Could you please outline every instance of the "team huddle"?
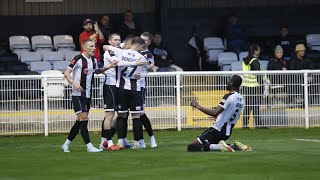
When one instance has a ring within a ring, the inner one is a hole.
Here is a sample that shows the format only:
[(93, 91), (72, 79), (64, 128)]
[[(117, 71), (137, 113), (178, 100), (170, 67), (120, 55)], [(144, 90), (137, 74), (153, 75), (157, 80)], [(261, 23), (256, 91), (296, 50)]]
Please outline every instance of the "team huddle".
[[(104, 67), (98, 68), (97, 61), (94, 57), (94, 53), (96, 48), (94, 41), (87, 39), (82, 42), (83, 53), (74, 57), (63, 75), (72, 87), (72, 102), (76, 116), (76, 120), (65, 142), (60, 148), (65, 152), (70, 152), (69, 147), (72, 141), (80, 131), (88, 152), (100, 152), (105, 149), (111, 151), (127, 148), (141, 149), (146, 148), (143, 135), (143, 126), (149, 135), (151, 148), (156, 148), (157, 144), (155, 139), (150, 121), (144, 111), (145, 94), (146, 82), (145, 78), (154, 65), (154, 59), (152, 54), (148, 49), (152, 37), (150, 33), (145, 32), (139, 37), (127, 37), (122, 45), (120, 35), (115, 33), (110, 35), (108, 41), (110, 45), (104, 45)], [(224, 143), (230, 136), (244, 105), (242, 96), (238, 93), (242, 80), (240, 76), (234, 75), (229, 81), (227, 89), (230, 93), (226, 94), (216, 109), (207, 109), (199, 105), (197, 101), (192, 101), (191, 106), (198, 109), (204, 113), (216, 118), (216, 122), (210, 128), (200, 135), (188, 146), (187, 151), (222, 151), (233, 152), (237, 150), (249, 151), (253, 149), (237, 141), (231, 145)], [(99, 148), (95, 148), (91, 142), (89, 137), (88, 126), (88, 117), (92, 95), (91, 93), (94, 74), (99, 74), (101, 73), (105, 74), (105, 78), (103, 88), (103, 95), (105, 115), (102, 122), (101, 137), (101, 143)], [(134, 141), (132, 146), (128, 143), (127, 136), (129, 111), (133, 122), (133, 135)], [(115, 146), (112, 139), (116, 133), (118, 137), (118, 141)]]

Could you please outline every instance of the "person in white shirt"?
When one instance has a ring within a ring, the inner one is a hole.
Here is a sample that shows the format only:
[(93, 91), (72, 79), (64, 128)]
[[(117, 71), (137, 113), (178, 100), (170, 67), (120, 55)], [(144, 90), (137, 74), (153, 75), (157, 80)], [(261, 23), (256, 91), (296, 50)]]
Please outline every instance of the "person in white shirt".
[[(140, 75), (141, 75), (141, 78), (139, 79), (141, 84), (142, 90), (141, 90), (143, 101), (144, 106), (145, 106), (146, 86), (146, 77), (150, 70), (151, 72), (154, 65), (154, 57), (152, 53), (148, 50), (148, 46), (151, 44), (152, 36), (149, 32), (145, 32), (140, 35), (140, 36), (143, 40), (144, 38), (145, 44), (144, 49), (140, 52), (147, 60), (149, 62), (150, 66), (149, 68), (144, 68)], [(150, 140), (150, 144), (151, 148), (156, 148), (157, 146), (156, 140), (154, 136), (152, 126), (150, 121), (145, 112), (143, 112), (140, 117), (141, 120), (143, 125), (149, 136)], [(143, 139), (139, 141), (140, 145), (142, 148), (146, 148), (146, 146), (144, 142), (144, 139)]]
[(202, 106), (195, 100), (191, 101), (191, 106), (201, 111), (206, 114), (216, 118), (215, 123), (208, 129), (202, 133), (188, 145), (187, 149), (189, 152), (196, 151), (220, 151), (233, 152), (236, 150), (240, 150), (249, 151), (253, 149), (237, 141), (233, 145), (229, 145), (224, 142), (231, 136), (233, 127), (234, 127), (238, 120), (244, 105), (243, 98), (239, 92), (239, 89), (242, 83), (242, 79), (239, 75), (234, 75), (230, 80), (227, 85), (227, 90), (230, 92), (224, 96), (221, 101), (216, 108), (212, 109), (208, 109)]
[[(140, 66), (135, 66), (123, 67), (119, 66), (118, 69), (119, 75), (119, 79), (117, 80), (118, 94), (118, 120), (117, 118), (118, 145), (124, 147), (123, 138), (125, 138), (125, 119), (129, 108), (133, 122), (134, 144), (134, 148), (141, 148), (139, 144), (139, 140), (143, 139), (143, 134), (142, 123), (139, 115), (143, 112), (143, 104), (141, 94), (141, 85), (139, 80), (141, 72), (144, 67)], [(149, 66), (146, 58), (137, 51), (142, 51), (145, 43), (143, 39), (139, 37), (132, 38), (132, 43), (130, 49), (121, 49), (106, 45), (105, 44), (104, 49), (114, 51), (115, 55), (120, 61), (119, 63), (123, 62), (135, 62), (139, 61), (146, 64), (145, 66)]]
[(83, 54), (73, 57), (69, 65), (64, 74), (67, 81), (71, 84), (72, 88), (72, 101), (76, 116), (76, 121), (71, 129), (68, 137), (64, 144), (60, 148), (65, 152), (70, 152), (69, 147), (73, 139), (76, 137), (80, 130), (83, 139), (87, 147), (87, 152), (101, 152), (103, 149), (98, 149), (93, 146), (90, 140), (87, 126), (88, 124), (88, 117), (92, 95), (92, 86), (94, 75), (94, 73), (98, 74), (103, 72), (108, 69), (114, 67), (119, 62), (115, 61), (108, 65), (98, 70), (97, 61), (94, 57), (95, 47), (94, 41), (89, 39), (83, 41), (82, 46), (83, 50)]
[[(113, 151), (115, 150), (119, 150), (119, 147), (113, 144), (112, 138), (116, 131), (116, 123), (117, 118), (115, 113), (117, 110), (118, 89), (116, 86), (118, 77), (118, 67), (122, 67), (139, 66), (146, 64), (139, 61), (131, 62), (121, 61), (116, 57), (114, 52), (110, 50), (106, 50), (104, 54), (104, 64), (107, 65), (111, 64), (114, 60), (119, 61), (117, 67), (111, 68), (105, 71), (105, 79), (103, 87), (103, 92), (104, 106), (105, 114), (102, 126), (101, 141), (100, 148), (109, 150)], [(109, 36), (109, 41), (108, 39), (109, 44), (113, 47), (119, 47), (121, 42), (120, 35), (116, 33), (114, 33)], [(104, 142), (107, 141), (107, 143)]]

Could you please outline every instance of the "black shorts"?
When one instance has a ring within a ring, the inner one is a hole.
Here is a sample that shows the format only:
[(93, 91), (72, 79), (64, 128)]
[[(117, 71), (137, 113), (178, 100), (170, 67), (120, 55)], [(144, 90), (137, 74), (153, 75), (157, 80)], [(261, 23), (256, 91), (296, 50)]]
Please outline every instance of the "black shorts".
[(211, 127), (209, 129), (200, 134), (197, 138), (198, 142), (202, 144), (217, 144), (222, 140), (226, 140), (231, 136), (226, 136), (224, 131), (219, 131)]
[(145, 106), (146, 92), (146, 88), (141, 88), (141, 95), (143, 106)]
[(143, 112), (143, 108), (142, 95), (141, 91), (134, 91), (123, 89), (119, 89), (118, 92), (118, 111), (119, 113), (123, 113), (128, 112), (128, 109), (130, 109), (130, 112), (133, 113), (141, 113)]
[(89, 112), (91, 100), (90, 98), (87, 98), (83, 96), (72, 96), (72, 101), (75, 113), (77, 116), (80, 113), (85, 112)]
[(104, 106), (104, 110), (107, 111), (116, 111), (117, 109), (117, 89), (116, 85), (108, 85), (104, 84), (103, 87), (103, 92)]

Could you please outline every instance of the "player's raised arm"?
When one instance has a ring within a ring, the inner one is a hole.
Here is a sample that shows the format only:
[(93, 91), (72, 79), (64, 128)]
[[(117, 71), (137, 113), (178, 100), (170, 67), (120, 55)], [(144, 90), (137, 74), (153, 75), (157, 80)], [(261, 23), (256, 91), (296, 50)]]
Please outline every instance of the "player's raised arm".
[(192, 100), (190, 104), (193, 107), (208, 115), (212, 116), (216, 118), (218, 115), (224, 111), (224, 110), (225, 109), (220, 106), (218, 106), (214, 109), (209, 109), (202, 106), (195, 100)]
[(119, 61), (115, 59), (111, 62), (111, 63), (106, 65), (102, 68), (97, 69), (95, 70), (95, 74), (99, 74), (102, 73), (107, 70), (116, 66), (117, 66), (117, 65)]

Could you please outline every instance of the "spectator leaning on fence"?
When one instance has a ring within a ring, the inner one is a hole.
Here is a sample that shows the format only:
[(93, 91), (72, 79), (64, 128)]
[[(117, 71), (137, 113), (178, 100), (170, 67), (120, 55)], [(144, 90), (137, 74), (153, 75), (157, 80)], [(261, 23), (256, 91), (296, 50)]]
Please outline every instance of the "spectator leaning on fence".
[[(259, 107), (261, 103), (262, 99), (263, 89), (263, 79), (262, 75), (248, 74), (243, 74), (243, 80), (242, 87), (243, 93), (245, 100), (245, 106), (243, 114), (243, 128), (248, 128), (250, 112), (253, 111), (254, 127), (261, 127), (262, 123), (260, 122), (259, 111)], [(258, 58), (260, 54), (260, 46), (254, 43), (249, 46), (248, 55), (244, 60), (242, 66), (243, 71), (259, 71), (263, 70), (263, 69)]]
[[(287, 62), (283, 60), (283, 57), (284, 51), (282, 47), (283, 46), (277, 45), (274, 51), (274, 57), (270, 59), (267, 68), (267, 70), (287, 70)], [(285, 81), (281, 75), (272, 75), (270, 79), (272, 84), (277, 85), (282, 85), (287, 82), (283, 82)]]
[[(305, 57), (306, 48), (305, 48), (304, 44), (297, 44), (295, 50), (295, 54), (293, 58), (289, 60), (289, 70), (298, 70), (313, 69), (312, 61), (306, 58)], [(292, 75), (295, 77), (291, 78), (292, 82), (290, 83), (295, 84), (289, 88), (290, 98), (290, 102), (296, 104), (302, 104), (303, 102), (303, 87), (301, 86), (303, 83), (303, 77), (300, 75)]]

